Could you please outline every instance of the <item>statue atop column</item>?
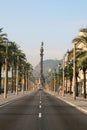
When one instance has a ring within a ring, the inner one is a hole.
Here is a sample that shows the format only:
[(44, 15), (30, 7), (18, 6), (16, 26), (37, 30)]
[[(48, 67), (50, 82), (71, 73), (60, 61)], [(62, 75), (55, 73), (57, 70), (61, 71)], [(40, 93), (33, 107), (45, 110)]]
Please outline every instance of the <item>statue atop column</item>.
[(43, 55), (44, 50), (43, 47), (44, 43), (42, 41), (41, 45), (40, 54), (40, 87), (43, 87), (44, 86), (44, 82), (43, 69), (43, 57), (44, 53)]

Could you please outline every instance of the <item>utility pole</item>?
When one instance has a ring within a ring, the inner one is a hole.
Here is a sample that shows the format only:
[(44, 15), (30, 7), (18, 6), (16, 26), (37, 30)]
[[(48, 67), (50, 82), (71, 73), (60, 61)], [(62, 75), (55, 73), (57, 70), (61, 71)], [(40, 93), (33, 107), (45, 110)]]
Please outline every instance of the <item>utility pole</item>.
[(40, 59), (41, 57), (40, 62), (40, 84), (41, 86), (39, 87), (43, 87), (44, 83), (43, 68), (43, 57), (44, 53), (43, 55), (44, 50), (43, 47), (44, 43), (42, 41), (41, 45), (40, 54)]

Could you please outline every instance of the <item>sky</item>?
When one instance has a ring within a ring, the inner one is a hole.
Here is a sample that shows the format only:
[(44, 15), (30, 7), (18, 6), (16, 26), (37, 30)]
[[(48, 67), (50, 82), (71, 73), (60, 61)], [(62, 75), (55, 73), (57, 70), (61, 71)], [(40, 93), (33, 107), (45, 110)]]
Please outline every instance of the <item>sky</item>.
[(72, 40), (77, 36), (80, 30), (80, 29), (85, 28), (87, 27), (87, 0), (0, 0), (0, 28), (4, 27), (3, 28), (3, 33), (7, 33), (8, 34), (8, 38), (10, 41), (14, 41), (19, 45), (21, 50), (26, 54), (27, 60), (29, 62), (34, 66), (36, 66), (40, 61), (40, 52), (41, 42), (44, 42), (44, 55), (43, 60), (50, 59), (59, 60), (63, 58), (63, 55), (67, 52), (68, 48), (70, 50), (73, 46)]

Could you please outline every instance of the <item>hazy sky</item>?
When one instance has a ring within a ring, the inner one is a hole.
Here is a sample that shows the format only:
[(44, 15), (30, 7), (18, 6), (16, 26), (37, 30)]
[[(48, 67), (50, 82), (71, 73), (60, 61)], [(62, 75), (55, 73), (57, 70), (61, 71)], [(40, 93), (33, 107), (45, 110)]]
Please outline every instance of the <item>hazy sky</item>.
[(8, 35), (9, 40), (14, 41), (18, 44), (20, 45), (20, 49), (22, 49), (26, 55), (29, 62), (34, 66), (40, 61), (40, 49), (41, 43), (43, 40), (44, 44), (44, 60), (47, 59), (59, 59), (63, 58), (64, 53), (73, 46), (72, 40), (78, 35), (80, 29), (83, 28), (87, 27), (87, 0), (0, 0), (0, 28), (3, 27), (3, 32), (7, 33)]

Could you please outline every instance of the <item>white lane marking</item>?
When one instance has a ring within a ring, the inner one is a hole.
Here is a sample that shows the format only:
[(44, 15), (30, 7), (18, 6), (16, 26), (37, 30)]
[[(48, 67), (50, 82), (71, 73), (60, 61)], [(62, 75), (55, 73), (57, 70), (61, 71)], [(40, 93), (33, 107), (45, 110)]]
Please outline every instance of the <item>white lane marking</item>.
[(42, 108), (41, 104), (40, 106), (39, 104), (39, 108)]
[(39, 118), (43, 117), (42, 116), (42, 113), (39, 113)]
[(40, 103), (41, 105), (41, 100)]

